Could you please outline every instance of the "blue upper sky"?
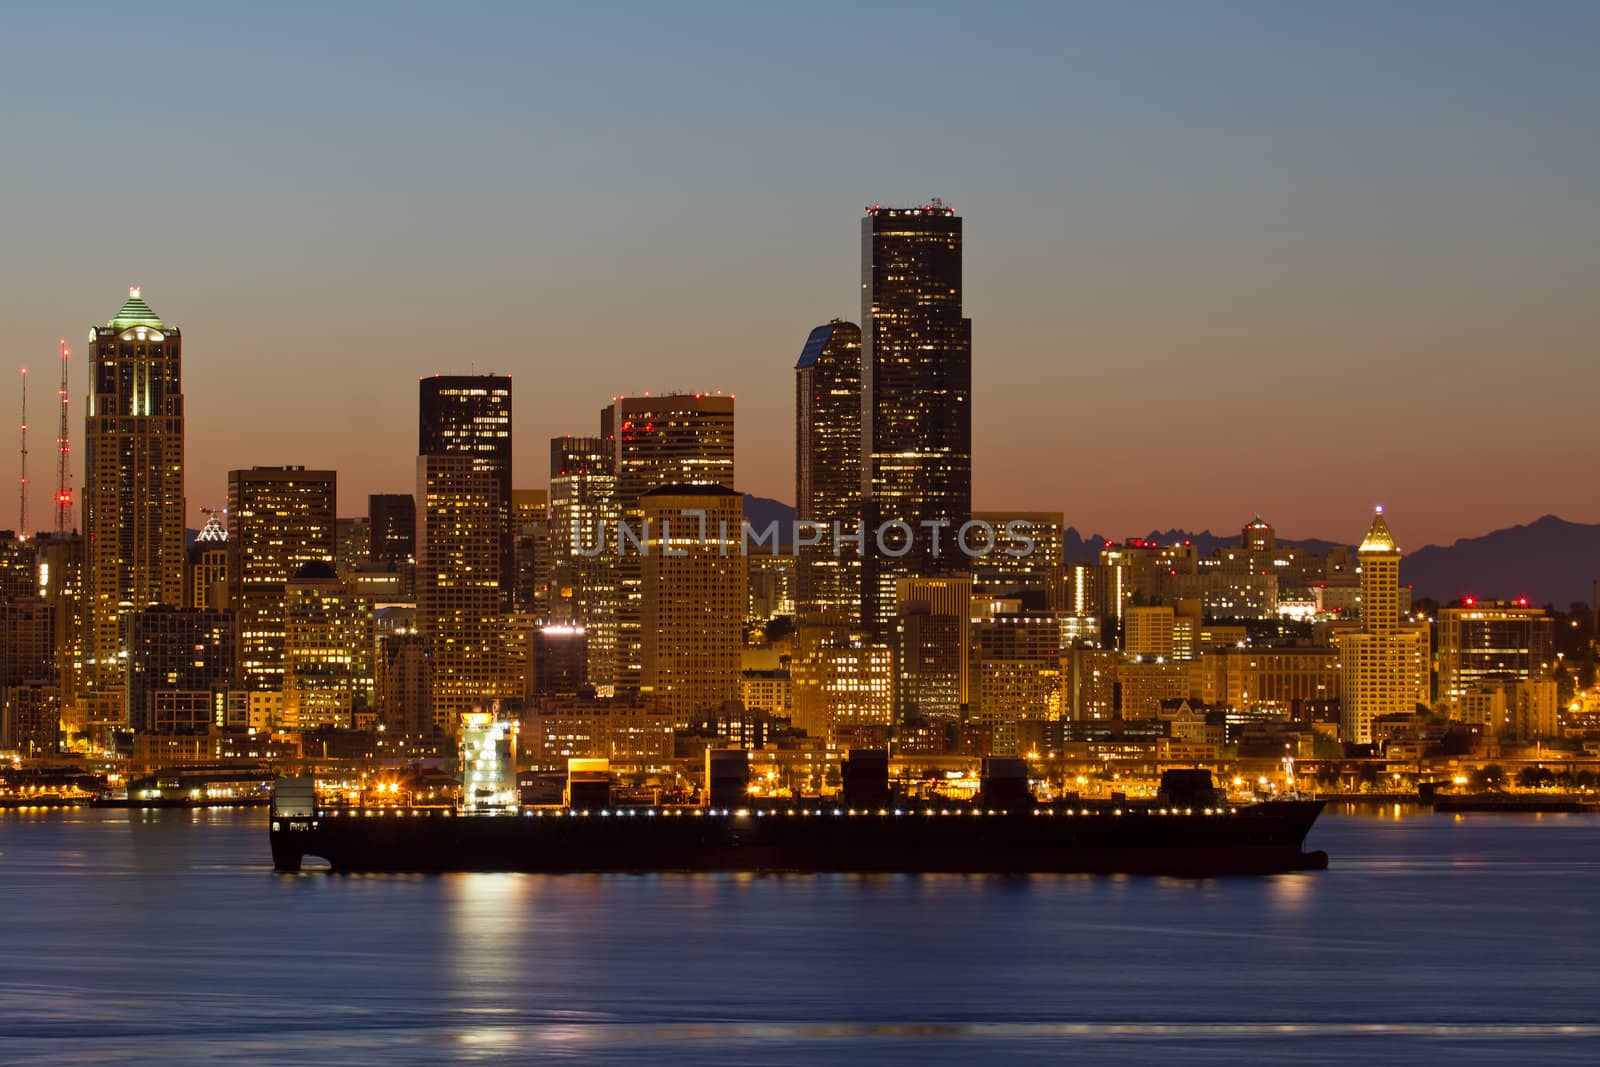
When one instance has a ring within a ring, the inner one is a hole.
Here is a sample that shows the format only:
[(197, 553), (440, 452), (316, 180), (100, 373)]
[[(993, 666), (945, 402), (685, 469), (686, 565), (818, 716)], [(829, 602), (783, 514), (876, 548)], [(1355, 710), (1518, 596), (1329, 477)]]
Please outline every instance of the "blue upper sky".
[(1600, 266), (1600, 3), (621, 5), (190, 4), (28, 5), (8, 10), (0, 80), (5, 212), (0, 320), (14, 364), (47, 365), (60, 335), (76, 343), (138, 283), (157, 312), (184, 328), (192, 508), (223, 502), (226, 469), (260, 462), (338, 467), (343, 512), (413, 482), (415, 375), (477, 368), (515, 375), (518, 484), (543, 485), (548, 436), (595, 431), (599, 406), (619, 392), (722, 389), (739, 394), (739, 484), (752, 492), (792, 498), (792, 366), (813, 325), (859, 314), (859, 215), (864, 204), (946, 199), (965, 217), (967, 310), (974, 320), (977, 503), (1066, 511), (1068, 522), (1114, 535), (1173, 525), (1235, 527), (1259, 510), (1289, 535), (1359, 536), (1371, 503), (1386, 502), (1405, 548), (1555, 512), (1600, 521), (1591, 478), (1600, 442), (1593, 430)]

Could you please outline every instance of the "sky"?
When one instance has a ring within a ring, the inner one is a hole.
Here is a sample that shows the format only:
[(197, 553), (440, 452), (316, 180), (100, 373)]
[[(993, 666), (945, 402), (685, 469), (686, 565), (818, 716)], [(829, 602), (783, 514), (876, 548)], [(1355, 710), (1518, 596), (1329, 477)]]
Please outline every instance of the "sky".
[[(1598, 522), (1600, 327), (1600, 5), (1589, 3), (1151, 3), (1127, 4), (111, 4), (28, 4), (9, 10), (0, 80), (0, 328), (6, 364), (33, 367), (31, 526), (49, 524), (56, 342), (110, 319), (132, 283), (184, 338), (189, 510), (224, 505), (229, 468), (290, 463), (338, 470), (341, 514), (364, 513), (366, 494), (413, 487), (418, 376), (493, 371), (514, 376), (516, 484), (544, 486), (550, 436), (596, 432), (600, 405), (620, 393), (725, 390), (738, 396), (738, 487), (793, 500), (793, 365), (810, 327), (836, 316), (858, 320), (861, 209), (941, 197), (965, 218), (965, 305), (973, 324), (975, 506), (1059, 511), (1078, 529), (1122, 537), (1170, 527), (1235, 529), (1260, 512), (1286, 536), (1358, 539), (1381, 502), (1404, 548), (1451, 541), (1547, 514)], [(86, 370), (80, 359), (72, 380), (79, 469)], [(0, 525), (14, 524), (16, 500), (0, 497)]]

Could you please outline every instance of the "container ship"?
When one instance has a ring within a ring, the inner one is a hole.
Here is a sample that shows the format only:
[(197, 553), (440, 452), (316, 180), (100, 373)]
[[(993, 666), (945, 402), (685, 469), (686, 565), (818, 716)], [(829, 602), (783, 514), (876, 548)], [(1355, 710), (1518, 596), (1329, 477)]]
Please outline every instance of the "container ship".
[(1195, 877), (1273, 873), (1326, 868), (1327, 854), (1303, 849), (1305, 838), (1324, 806), (1319, 800), (1291, 798), (1231, 805), (1206, 771), (1166, 771), (1154, 801), (1037, 801), (1031, 796), (1022, 759), (986, 759), (978, 795), (970, 801), (907, 799), (890, 789), (887, 754), (881, 750), (853, 750), (843, 766), (843, 790), (838, 798), (760, 799), (750, 796), (745, 752), (708, 750), (700, 805), (632, 807), (613, 804), (605, 761), (572, 760), (562, 806), (522, 808), (480, 768), (495, 761), (463, 749), (463, 801), (455, 808), (343, 808), (319, 806), (310, 778), (279, 780), (269, 821), (274, 868), (294, 873), (314, 857), (334, 872), (822, 872), (1015, 874), (1044, 873), (1148, 874)]

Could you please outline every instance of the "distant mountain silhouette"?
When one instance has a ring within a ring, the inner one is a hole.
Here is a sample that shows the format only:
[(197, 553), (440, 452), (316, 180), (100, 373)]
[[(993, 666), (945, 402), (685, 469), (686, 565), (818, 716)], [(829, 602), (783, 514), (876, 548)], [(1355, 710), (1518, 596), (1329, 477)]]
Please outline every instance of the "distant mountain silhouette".
[[(746, 520), (756, 532), (764, 532), (769, 523), (776, 521), (779, 525), (780, 543), (787, 546), (791, 544), (793, 524), (796, 513), (793, 507), (775, 499), (761, 497), (750, 494), (744, 494), (743, 511)], [(763, 553), (771, 550), (762, 548)]]
[(1548, 514), (1532, 523), (1499, 530), (1479, 537), (1461, 539), (1448, 546), (1427, 546), (1402, 559), (1401, 578), (1420, 596), (1431, 597), (1445, 603), (1465, 595), (1504, 599), (1526, 596), (1536, 605), (1551, 604), (1563, 611), (1573, 602), (1589, 602), (1593, 580), (1600, 576), (1600, 524), (1579, 524)]

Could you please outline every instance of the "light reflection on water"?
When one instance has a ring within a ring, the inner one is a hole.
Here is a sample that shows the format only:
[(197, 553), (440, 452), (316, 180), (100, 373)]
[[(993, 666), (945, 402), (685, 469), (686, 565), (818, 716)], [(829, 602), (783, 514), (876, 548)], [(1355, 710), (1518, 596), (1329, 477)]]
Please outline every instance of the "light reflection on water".
[(1310, 1062), (1352, 1055), (1469, 1061), (1554, 1058), (1586, 1063), (1595, 1036), (1592, 991), (1600, 980), (1600, 819), (1590, 815), (1448, 817), (1385, 807), (1368, 814), (1330, 813), (1308, 843), (1332, 854), (1331, 870), (1253, 879), (791, 875), (527, 876), (281, 876), (270, 873), (262, 811), (51, 812), (0, 815), (0, 880), (6, 965), (0, 972), (0, 1061), (169, 1063), (300, 1058), (313, 1063), (520, 1062), (532, 1056), (779, 1063), (831, 1061), (855, 1048), (860, 1058), (969, 1062), (980, 1053), (1046, 1059), (1068, 1053), (1103, 1058), (1224, 1062), (1273, 1054)]

